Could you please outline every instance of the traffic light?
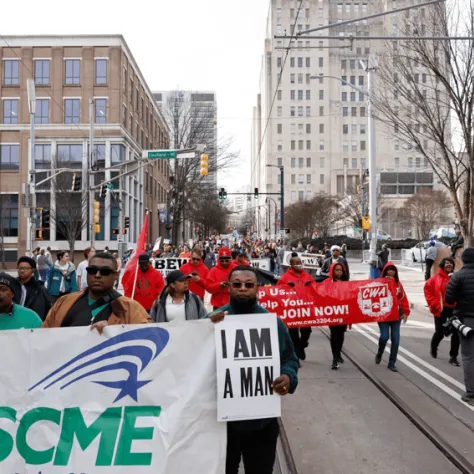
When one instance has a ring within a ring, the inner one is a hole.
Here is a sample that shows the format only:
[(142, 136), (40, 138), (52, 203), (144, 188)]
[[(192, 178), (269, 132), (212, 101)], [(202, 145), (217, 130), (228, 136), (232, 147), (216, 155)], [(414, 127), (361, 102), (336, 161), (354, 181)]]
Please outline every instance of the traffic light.
[(247, 197), (247, 201), (250, 202), (251, 200), (251, 198), (249, 194)]
[(224, 197), (225, 189), (223, 188), (221, 188), (219, 192), (219, 196), (218, 194), (220, 200), (224, 199)]
[(227, 193), (224, 189), (223, 194), (223, 199), (226, 200), (227, 198)]
[(82, 178), (81, 174), (77, 173), (75, 173), (73, 174), (72, 185), (72, 191), (81, 191), (82, 189)]
[(291, 230), (289, 228), (285, 228), (285, 234), (290, 234)]
[(100, 222), (100, 202), (96, 200), (94, 200), (93, 207), (93, 220), (94, 224), (99, 224)]
[(120, 229), (119, 228), (115, 228), (112, 230), (112, 234), (114, 235), (118, 235), (120, 233)]
[(362, 226), (361, 224), (362, 229), (366, 231), (370, 231), (371, 226), (371, 222), (370, 217), (362, 217)]
[(204, 152), (201, 156), (200, 165), (201, 167), (200, 172), (200, 176), (203, 177), (208, 176), (208, 155), (205, 153)]
[[(128, 217), (124, 217), (124, 228), (127, 229), (130, 227), (130, 218)], [(124, 233), (126, 233), (125, 231)]]
[(257, 186), (255, 189), (254, 187), (254, 198), (257, 199), (259, 198), (259, 194)]
[(48, 209), (43, 208), (41, 211), (40, 216), (40, 221), (42, 230), (43, 229), (49, 229), (50, 227), (50, 210)]
[(108, 187), (104, 184), (102, 184), (99, 190), (99, 199), (105, 199), (107, 192)]

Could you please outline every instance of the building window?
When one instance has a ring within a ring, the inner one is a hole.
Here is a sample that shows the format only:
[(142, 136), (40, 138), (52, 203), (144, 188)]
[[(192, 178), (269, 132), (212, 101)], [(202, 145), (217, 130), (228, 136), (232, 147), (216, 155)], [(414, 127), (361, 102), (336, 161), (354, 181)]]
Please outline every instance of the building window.
[(349, 115), (348, 112), (349, 108), (347, 107), (343, 107), (343, 116), (346, 117)]
[(277, 151), (282, 151), (283, 149), (282, 141), (280, 140), (278, 140), (277, 145)]
[(416, 157), (416, 168), (421, 168), (421, 159), (420, 157)]
[(309, 117), (311, 116), (311, 106), (306, 106), (306, 116)]
[(366, 141), (360, 141), (360, 151), (365, 151), (366, 149)]
[(290, 100), (295, 100), (295, 90), (291, 89), (293, 90), (290, 90)]
[(65, 124), (76, 124), (80, 123), (80, 99), (65, 99), (64, 120)]
[(408, 168), (412, 168), (413, 166), (413, 160), (412, 158), (408, 158)]
[(345, 102), (347, 101), (347, 92), (342, 92), (342, 101)]
[(343, 124), (343, 133), (344, 135), (348, 135), (349, 126), (347, 124)]
[(291, 174), (291, 184), (296, 184), (296, 176), (295, 174)]
[(51, 169), (51, 144), (35, 144), (34, 163), (34, 169)]
[(320, 157), (320, 168), (324, 168), (325, 166), (325, 161), (324, 157)]
[(351, 102), (355, 102), (356, 100), (356, 93), (354, 92), (350, 92), (350, 98)]
[(366, 125), (364, 124), (365, 125), (360, 125), (360, 133), (361, 135), (365, 135), (366, 133)]
[(298, 194), (298, 199), (299, 201), (303, 201), (304, 199), (304, 191), (299, 191)]
[(306, 100), (311, 100), (311, 90), (306, 90)]
[(1, 144), (0, 147), (0, 170), (19, 170), (19, 157), (20, 145), (5, 145)]
[(304, 110), (303, 106), (298, 106), (298, 116), (301, 117), (303, 116), (303, 112)]
[(299, 67), (303, 67), (303, 59), (302, 57), (298, 57), (297, 59), (298, 63), (297, 62), (298, 66)]
[(320, 185), (324, 185), (324, 174), (321, 174), (320, 177)]
[(290, 75), (290, 83), (293, 84), (295, 83), (295, 75), (296, 74), (292, 73)]
[(34, 63), (35, 85), (49, 85), (50, 81), (50, 60), (35, 60)]
[(307, 168), (311, 168), (311, 157), (307, 157), (306, 160), (306, 166)]
[(291, 199), (292, 201), (296, 201), (296, 191), (292, 191), (291, 194)]
[(291, 140), (290, 148), (291, 150), (295, 150), (296, 148), (296, 142), (295, 140)]
[(298, 177), (298, 184), (304, 184), (304, 176), (303, 174), (299, 174)]
[(291, 168), (296, 168), (296, 158), (291, 158)]
[(1, 216), (1, 226), (5, 237), (18, 237), (18, 194), (6, 194), (0, 196), (0, 204), (2, 209)]
[(66, 69), (65, 78), (65, 84), (70, 85), (80, 85), (80, 65), (81, 61), (77, 59), (72, 60), (70, 59), (65, 61), (65, 71)]
[(47, 99), (37, 99), (36, 102), (35, 120), (35, 124), (48, 124), (49, 122), (49, 100)]
[(306, 66), (307, 68), (311, 67), (311, 59), (310, 57), (306, 57)]
[(3, 84), (6, 85), (19, 85), (19, 60), (3, 60), (4, 65), (4, 69)]
[(357, 158), (352, 158), (352, 167), (353, 169), (357, 169)]
[(125, 104), (123, 104), (122, 107), (122, 123), (125, 128), (126, 128), (127, 114), (127, 109)]
[(324, 90), (319, 90), (319, 100), (324, 100)]
[(277, 59), (277, 67), (280, 68), (282, 67), (282, 59), (283, 58), (279, 57)]
[(357, 117), (357, 107), (351, 107), (351, 117)]
[(361, 169), (366, 169), (366, 160), (365, 158), (361, 158)]
[(300, 168), (300, 169), (304, 167), (304, 158), (298, 158), (298, 168)]
[(95, 83), (98, 85), (102, 85), (107, 84), (107, 59), (96, 59), (95, 64), (96, 69), (95, 70)]
[(343, 158), (343, 168), (347, 168), (348, 166), (348, 158)]
[(83, 155), (83, 148), (82, 144), (64, 144), (57, 146), (57, 153), (59, 162), (63, 165), (67, 165), (74, 168), (78, 169), (82, 169)]
[(293, 67), (291, 68), (295, 67), (295, 59), (296, 58), (292, 57), (290, 59), (290, 67)]
[(318, 64), (320, 68), (324, 67), (324, 59), (323, 57), (319, 57), (318, 60)]
[(291, 106), (290, 109), (290, 116), (292, 117), (296, 116), (296, 108), (295, 106)]
[(324, 151), (324, 141), (322, 140), (320, 140), (319, 150), (322, 151)]
[(306, 184), (311, 184), (311, 174), (307, 174), (306, 177)]
[(303, 90), (298, 90), (298, 100), (303, 100)]
[(400, 160), (400, 158), (399, 157), (395, 157), (394, 160), (394, 164), (395, 168), (399, 168)]
[(122, 73), (122, 84), (123, 92), (126, 96), (127, 92), (127, 70), (126, 66), (123, 66)]
[(306, 150), (311, 150), (311, 140), (306, 140)]
[(282, 100), (282, 92), (283, 91), (279, 90), (277, 92), (277, 100)]
[(303, 140), (299, 140), (298, 143), (298, 150), (301, 151), (304, 149), (304, 142)]
[(278, 134), (282, 134), (282, 124), (277, 124), (277, 132)]
[(324, 133), (324, 124), (322, 123), (323, 124), (319, 124), (319, 133), (322, 133), (320, 134)]
[(110, 154), (111, 165), (123, 163), (125, 160), (125, 149), (124, 145), (120, 144), (113, 144), (111, 145)]
[(366, 115), (366, 108), (364, 107), (360, 107), (360, 117), (365, 117)]
[(311, 133), (311, 124), (306, 124), (306, 133), (309, 134)]
[(18, 124), (18, 99), (7, 99), (3, 101), (3, 124)]
[(278, 157), (277, 160), (277, 166), (281, 167), (283, 164), (283, 159), (280, 157)]

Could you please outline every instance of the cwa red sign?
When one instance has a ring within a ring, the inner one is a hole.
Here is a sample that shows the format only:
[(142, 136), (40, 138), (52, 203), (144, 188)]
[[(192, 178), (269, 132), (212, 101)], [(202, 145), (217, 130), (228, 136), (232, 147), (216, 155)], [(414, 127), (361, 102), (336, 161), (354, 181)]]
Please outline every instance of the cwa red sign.
[(399, 316), (395, 282), (383, 279), (366, 281), (336, 282), (326, 281), (320, 284), (314, 283), (309, 286), (301, 286), (291, 287), (286, 285), (267, 287), (260, 287), (258, 295), (259, 304), (280, 317), (285, 323), (288, 328), (315, 326), (327, 326), (334, 325), (392, 321), (397, 320)]

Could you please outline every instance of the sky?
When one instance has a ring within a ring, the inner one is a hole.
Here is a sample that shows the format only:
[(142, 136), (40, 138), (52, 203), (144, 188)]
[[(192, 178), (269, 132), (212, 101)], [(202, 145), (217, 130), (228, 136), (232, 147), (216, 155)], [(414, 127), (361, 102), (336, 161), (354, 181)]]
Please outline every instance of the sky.
[(218, 109), (218, 130), (220, 137), (233, 138), (235, 151), (240, 151), (240, 164), (230, 173), (218, 175), (218, 186), (234, 190), (250, 182), (250, 140), (252, 116), (252, 108), (256, 103), (269, 0), (241, 0), (237, 2), (226, 0), (138, 0), (131, 1), (115, 0), (82, 0), (78, 2), (22, 0), (20, 9), (25, 13), (18, 17), (18, 3), (5, 0), (1, 2), (0, 29), (1, 35), (82, 34), (123, 34), (145, 79), (152, 90), (212, 90), (216, 92)]

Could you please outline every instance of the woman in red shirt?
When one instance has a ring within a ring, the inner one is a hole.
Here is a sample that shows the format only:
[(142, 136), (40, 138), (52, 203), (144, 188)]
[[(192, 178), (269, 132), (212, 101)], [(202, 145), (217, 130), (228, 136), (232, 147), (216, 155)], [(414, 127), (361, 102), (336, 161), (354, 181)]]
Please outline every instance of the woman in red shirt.
[[(303, 270), (302, 262), (297, 253), (292, 253), (290, 261), (290, 269), (283, 275), (279, 278), (277, 285), (288, 285), (293, 287), (306, 285), (309, 286), (314, 280), (308, 273)], [(299, 359), (304, 360), (306, 359), (305, 348), (308, 347), (310, 335), (312, 331), (311, 327), (306, 327), (304, 328), (293, 328), (289, 329), (289, 333), (293, 342), (295, 349), (295, 351)]]
[(203, 302), (205, 294), (207, 281), (209, 270), (202, 261), (202, 251), (197, 247), (192, 250), (190, 261), (180, 267), (180, 271), (186, 275), (190, 275), (191, 279), (188, 284), (189, 290), (198, 296)]

